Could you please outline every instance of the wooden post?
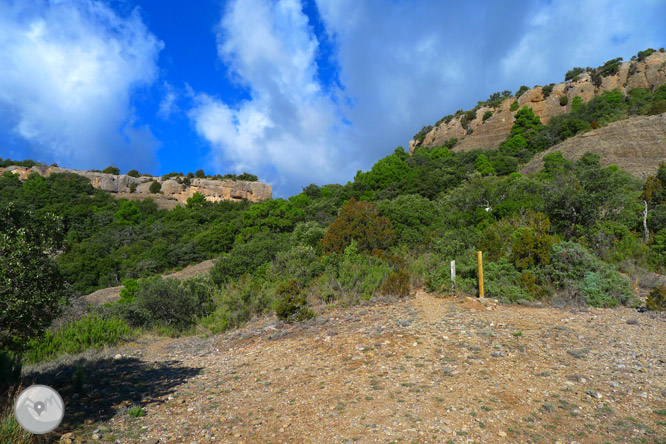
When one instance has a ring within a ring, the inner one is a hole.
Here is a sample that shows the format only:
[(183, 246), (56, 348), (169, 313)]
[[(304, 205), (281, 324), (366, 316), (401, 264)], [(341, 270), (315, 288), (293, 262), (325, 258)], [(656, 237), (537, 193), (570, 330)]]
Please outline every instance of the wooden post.
[(455, 288), (456, 270), (455, 260), (454, 260), (450, 262), (451, 278), (452, 284), (452, 288)]
[(483, 273), (482, 254), (482, 250), (477, 252), (478, 264), (478, 268), (479, 290), (479, 296), (480, 298), (484, 298), (484, 294)]

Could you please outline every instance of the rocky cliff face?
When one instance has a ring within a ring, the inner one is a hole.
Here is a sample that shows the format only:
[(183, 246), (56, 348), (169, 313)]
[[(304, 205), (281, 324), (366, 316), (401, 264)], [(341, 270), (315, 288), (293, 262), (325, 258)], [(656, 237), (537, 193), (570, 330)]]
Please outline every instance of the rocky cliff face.
[[(579, 95), (585, 103), (602, 92), (617, 88), (625, 93), (636, 88), (646, 88), (651, 89), (666, 83), (666, 53), (655, 52), (643, 61), (624, 62), (616, 75), (604, 77), (599, 89), (594, 86), (589, 73), (582, 73), (577, 80), (555, 84), (549, 96), (544, 98), (543, 88), (537, 86), (527, 91), (517, 99), (519, 107), (530, 106), (545, 124), (554, 116), (570, 112), (573, 98)], [(443, 145), (446, 140), (456, 137), (460, 140), (453, 150), (465, 151), (477, 148), (488, 149), (496, 148), (507, 136), (513, 123), (514, 112), (510, 112), (510, 107), (516, 98), (508, 98), (497, 108), (482, 106), (477, 110), (475, 119), (467, 124), (472, 132), (468, 135), (467, 130), (463, 128), (459, 117), (454, 117), (450, 122), (437, 125), (426, 135), (422, 143), (412, 140), (409, 145), (410, 152), (420, 145), (429, 147)], [(486, 111), (493, 111), (493, 115), (484, 122), (482, 118)], [(568, 103), (562, 107), (560, 103), (561, 98), (567, 96)]]
[[(30, 168), (15, 166), (10, 166), (6, 168), (0, 168), (0, 172), (7, 171), (17, 174), (23, 180), (27, 179), (30, 174), (35, 173), (45, 176), (55, 173), (72, 173), (86, 177), (90, 180), (93, 187), (112, 193), (117, 197), (133, 199), (139, 199), (151, 197), (163, 207), (172, 208), (179, 204), (183, 204), (197, 192), (205, 196), (206, 200), (212, 202), (241, 200), (245, 199), (256, 202), (272, 198), (272, 186), (259, 182), (201, 179), (193, 178), (190, 185), (180, 184), (176, 179), (169, 179), (164, 181), (159, 177), (144, 176), (137, 178), (125, 175), (115, 175), (98, 172), (75, 170), (48, 166), (37, 166)], [(150, 193), (149, 188), (153, 181), (159, 182), (162, 186), (160, 194)], [(136, 187), (133, 192), (130, 187)]]
[(579, 159), (584, 153), (589, 152), (600, 154), (602, 166), (616, 165), (642, 180), (656, 173), (660, 163), (666, 161), (666, 114), (651, 116), (642, 116), (616, 122), (604, 127), (575, 136), (537, 155), (521, 169), (520, 173), (527, 174), (535, 173), (543, 168), (543, 156), (560, 150), (565, 158), (574, 161)]

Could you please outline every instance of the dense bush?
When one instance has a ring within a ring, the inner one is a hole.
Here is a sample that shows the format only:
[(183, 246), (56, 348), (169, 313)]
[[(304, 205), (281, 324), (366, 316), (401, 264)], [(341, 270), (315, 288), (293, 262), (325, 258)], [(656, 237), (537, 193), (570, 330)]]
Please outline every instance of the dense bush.
[(36, 363), (54, 359), (64, 354), (76, 354), (91, 348), (100, 349), (105, 346), (114, 344), (133, 335), (133, 331), (123, 320), (111, 318), (103, 319), (94, 315), (89, 315), (71, 323), (53, 332), (48, 331), (44, 337), (38, 340), (31, 340), (23, 357), (28, 363)]
[(428, 125), (429, 126), (424, 126), (420, 131), (413, 136), (413, 140), (420, 142), (424, 141), (426, 135), (432, 130), (432, 126)]
[(651, 291), (646, 298), (646, 305), (649, 310), (660, 311), (666, 310), (666, 287), (661, 286)]
[(61, 219), (49, 213), (39, 218), (33, 213), (21, 210), (11, 202), (8, 206), (0, 208), (0, 349), (20, 351), (30, 338), (39, 337), (48, 326), (60, 313), (68, 297), (68, 292), (56, 263), (52, 258), (61, 245), (64, 228)]
[(585, 69), (581, 67), (575, 67), (565, 73), (565, 81), (570, 81), (570, 80), (574, 81), (578, 79), (578, 76), (584, 72), (585, 72)]
[(211, 313), (214, 309), (212, 297), (214, 290), (209, 282), (200, 278), (195, 278), (181, 282), (176, 279), (162, 279), (160, 276), (141, 280), (132, 300), (125, 303), (115, 304), (110, 307), (110, 313), (126, 320), (133, 327), (164, 327), (178, 331), (183, 330), (194, 325), (198, 318), (205, 316)]
[[(515, 94), (516, 99), (517, 99), (522, 95), (529, 90), (529, 87), (524, 85), (520, 87)], [(513, 103), (517, 103), (517, 101)], [(513, 108), (513, 105), (512, 106)]]
[(101, 171), (106, 174), (119, 175), (120, 173), (120, 169), (114, 166), (110, 166)]
[(135, 169), (133, 169), (127, 172), (127, 174), (128, 176), (137, 178), (140, 177), (140, 173)]
[(566, 96), (562, 96), (560, 99), (560, 105), (562, 106), (566, 106), (568, 103), (568, 97)]
[(275, 310), (277, 317), (288, 322), (301, 321), (313, 317), (314, 313), (308, 308), (306, 297), (294, 278), (279, 287), (276, 293), (276, 301)]
[(212, 281), (219, 285), (239, 277), (246, 273), (252, 273), (261, 265), (273, 260), (274, 257), (287, 246), (288, 240), (288, 235), (281, 235), (263, 231), (255, 234), (244, 241), (241, 239), (235, 243), (229, 254), (219, 258), (210, 274)]
[(353, 240), (358, 244), (359, 252), (371, 252), (375, 249), (387, 249), (395, 238), (390, 220), (379, 215), (377, 205), (351, 198), (342, 208), (338, 216), (325, 233), (322, 242), (325, 251), (341, 253)]
[(628, 281), (610, 266), (601, 261), (579, 244), (571, 242), (563, 242), (553, 245), (551, 261), (539, 274), (545, 283), (564, 293), (572, 294), (577, 298), (573, 302), (600, 307), (611, 307), (632, 302), (632, 294)]
[(155, 194), (160, 193), (162, 186), (160, 182), (154, 180), (149, 187), (149, 189), (150, 193)]

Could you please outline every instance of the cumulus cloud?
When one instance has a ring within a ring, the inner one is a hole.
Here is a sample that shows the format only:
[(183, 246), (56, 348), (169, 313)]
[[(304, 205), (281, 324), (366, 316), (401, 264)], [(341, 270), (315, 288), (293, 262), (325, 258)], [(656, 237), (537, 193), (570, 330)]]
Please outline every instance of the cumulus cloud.
[[(368, 169), (377, 159), (392, 152), (397, 145), (405, 145), (423, 125), (431, 124), (459, 108), (470, 108), (496, 90), (515, 90), (521, 85), (559, 81), (571, 66), (599, 64), (612, 57), (631, 54), (664, 39), (666, 24), (658, 22), (665, 14), (663, 1), (623, 2), (571, 0), (508, 4), (494, 1), (448, 3), (423, 1), (403, 2), (340, 0), (315, 0), (321, 23), (310, 23), (299, 0), (232, 0), (226, 7), (216, 32), (219, 56), (232, 80), (249, 92), (249, 99), (237, 104), (205, 92), (199, 92), (189, 115), (197, 132), (212, 145), (212, 156), (219, 169), (251, 170), (277, 185), (277, 195), (292, 194), (308, 183), (347, 182), (358, 168)], [(332, 82), (318, 77), (319, 62), (336, 71)], [(323, 38), (332, 43), (332, 61), (321, 60)], [(314, 28), (324, 29), (317, 36)]]
[(340, 168), (344, 170), (343, 174), (350, 174), (355, 162), (345, 165), (340, 160), (347, 147), (338, 108), (331, 96), (324, 92), (317, 78), (316, 58), (318, 42), (308, 25), (308, 17), (302, 13), (300, 1), (284, 0), (273, 3), (261, 0), (230, 1), (217, 29), (218, 55), (228, 68), (234, 82), (249, 89), (250, 99), (230, 107), (223, 99), (200, 93), (196, 95), (196, 105), (189, 113), (198, 133), (213, 145), (213, 160), (220, 169), (232, 169), (238, 172), (247, 170), (257, 172), (266, 180), (291, 191), (306, 183), (332, 181), (341, 177)]
[(136, 89), (151, 84), (157, 76), (157, 56), (164, 45), (146, 29), (137, 9), (123, 18), (102, 2), (91, 0), (65, 2), (44, 0), (32, 2), (0, 1), (0, 116), (15, 136), (25, 141), (41, 160), (54, 160), (73, 167), (105, 166), (113, 162), (146, 168), (154, 165), (157, 142), (148, 127), (139, 123), (132, 109), (131, 96)]

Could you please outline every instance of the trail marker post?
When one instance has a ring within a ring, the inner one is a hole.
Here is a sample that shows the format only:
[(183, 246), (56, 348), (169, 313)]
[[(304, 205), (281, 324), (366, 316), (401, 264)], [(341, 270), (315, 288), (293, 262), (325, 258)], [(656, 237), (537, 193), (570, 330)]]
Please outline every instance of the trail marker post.
[(455, 289), (456, 269), (455, 260), (452, 260), (450, 263), (451, 277), (452, 284), (452, 288)]
[(478, 251), (477, 254), (478, 264), (478, 268), (479, 290), (479, 296), (480, 298), (484, 298), (484, 294), (483, 273), (482, 252), (483, 251)]

